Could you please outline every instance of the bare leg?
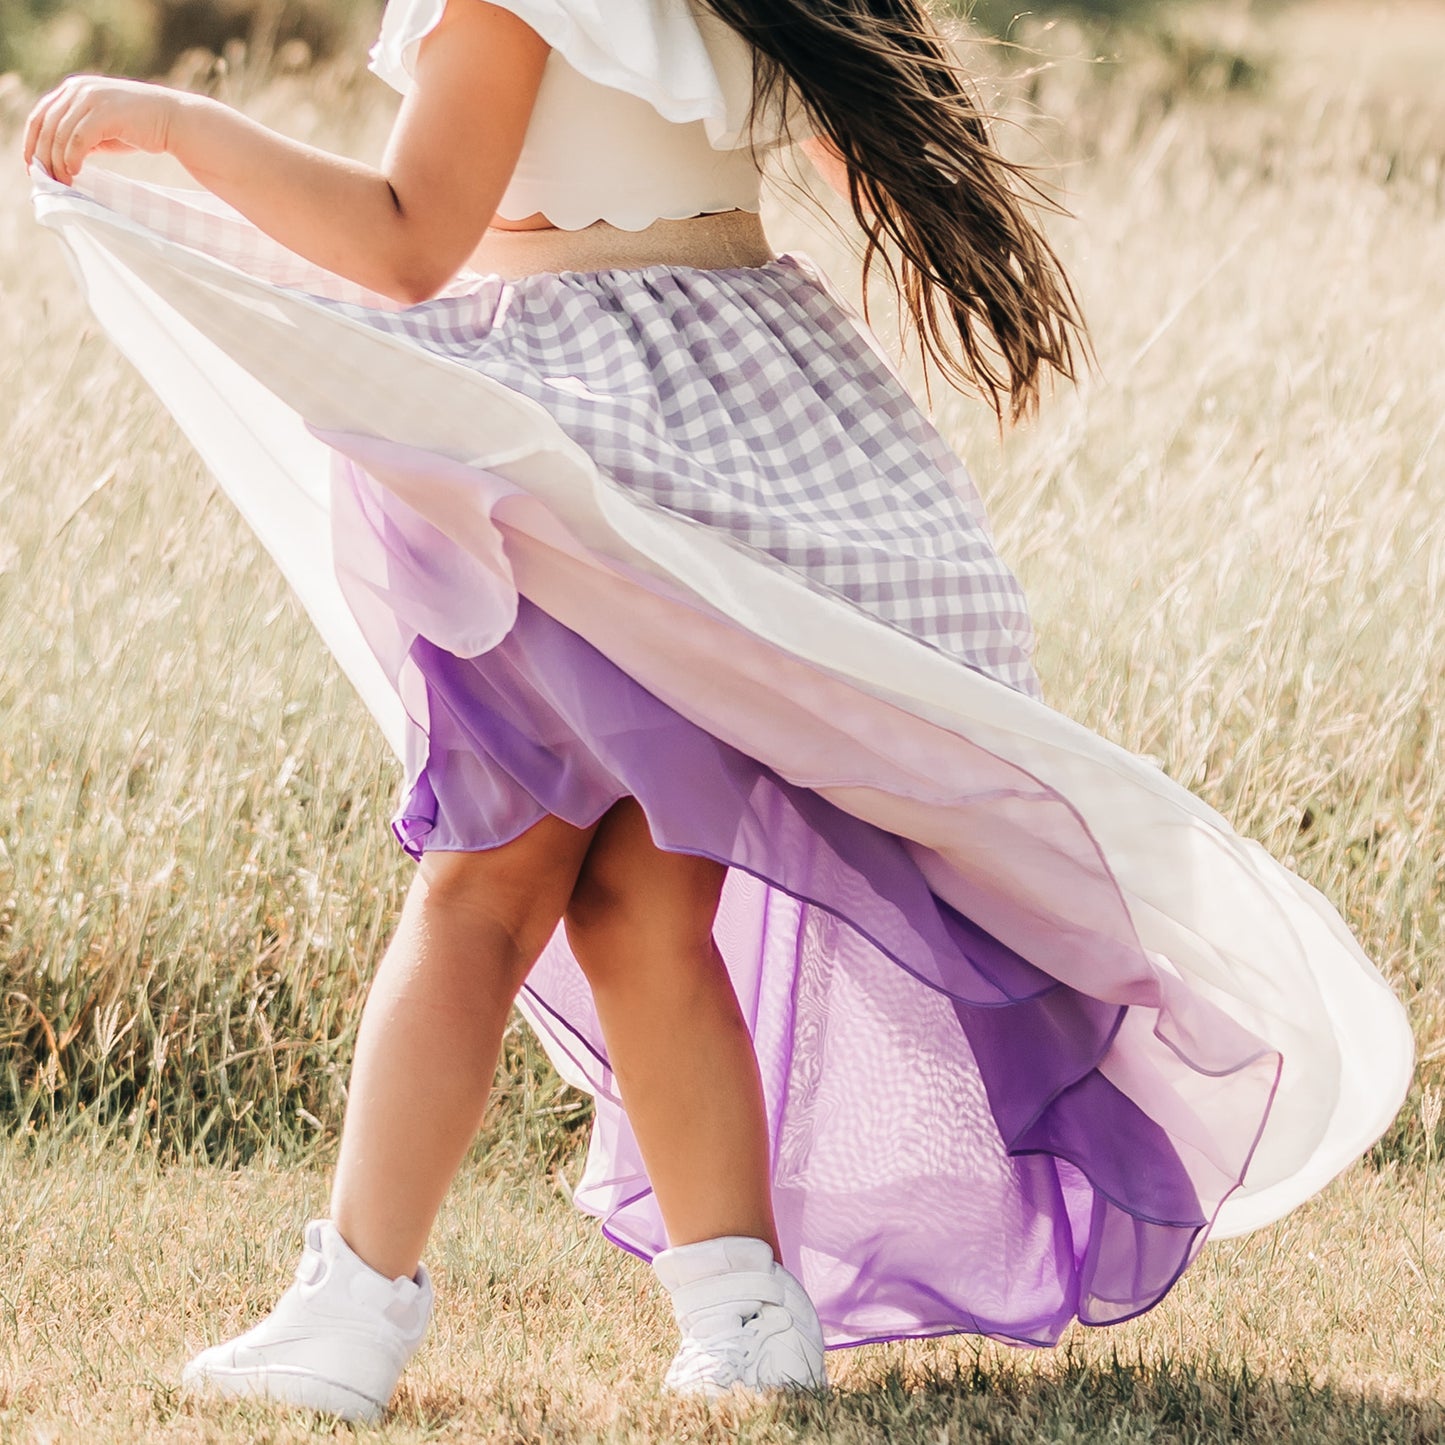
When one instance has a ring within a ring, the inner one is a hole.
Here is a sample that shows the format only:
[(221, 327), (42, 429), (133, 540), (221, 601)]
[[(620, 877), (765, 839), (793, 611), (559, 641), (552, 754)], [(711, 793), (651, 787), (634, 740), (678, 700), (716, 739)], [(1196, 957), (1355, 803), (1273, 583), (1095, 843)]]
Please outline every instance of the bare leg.
[(412, 1276), (443, 1197), (479, 1125), (496, 1068), (501, 1039), (513, 999), (567, 905), (593, 833), (549, 817), (506, 846), (481, 853), (430, 853), (423, 860), (366, 1002), (351, 1077), (343, 1137), (331, 1201), (331, 1214), (343, 1238), (366, 1263), (388, 1277)]
[(761, 1238), (778, 1250), (771, 1200), (767, 1129), (760, 1078), (751, 1039), (711, 933), (725, 869), (712, 861), (664, 852), (653, 843), (641, 806), (629, 799), (615, 806), (599, 824), (565, 914), (569, 942), (591, 985), (612, 1066), (673, 1246), (731, 1234)]

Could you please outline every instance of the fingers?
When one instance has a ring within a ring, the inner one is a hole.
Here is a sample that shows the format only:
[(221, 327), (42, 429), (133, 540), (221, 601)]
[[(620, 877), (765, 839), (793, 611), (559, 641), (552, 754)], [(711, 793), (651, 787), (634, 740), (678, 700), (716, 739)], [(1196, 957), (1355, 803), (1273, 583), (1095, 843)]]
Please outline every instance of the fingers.
[(55, 179), (66, 185), (70, 185), (74, 179), (76, 169), (67, 164), (66, 149), (69, 138), (89, 108), (89, 99), (83, 91), (77, 90), (63, 107), (58, 108), (54, 127), (50, 137), (50, 170)]
[(55, 159), (59, 169), (53, 173), (63, 184), (71, 184), (80, 170), (86, 157), (98, 139), (96, 119), (90, 97), (82, 93), (64, 109), (57, 124), (53, 142)]
[(24, 163), (38, 162), (55, 180), (67, 185), (73, 182), (88, 154), (107, 139), (96, 116), (98, 93), (91, 76), (76, 76), (68, 79), (38, 102), (27, 121), (24, 142)]
[(86, 75), (72, 77), (40, 101), (32, 111), (25, 128), (24, 155), (26, 164), (37, 163), (59, 182), (71, 185), (93, 151), (141, 149), (156, 152), (166, 150), (173, 107), (172, 93), (161, 87)]
[(39, 156), (39, 142), (42, 128), (49, 112), (52, 108), (61, 102), (61, 90), (57, 89), (42, 97), (33, 108), (27, 120), (23, 144), (23, 157), (27, 167), (34, 161), (38, 159), (43, 166), (45, 161)]
[(56, 169), (53, 153), (53, 137), (59, 119), (70, 99), (69, 93), (62, 90), (54, 94), (42, 110), (34, 144), (34, 159), (54, 178)]
[(42, 99), (32, 113), (26, 130), (25, 157), (27, 162), (36, 161), (56, 180), (68, 185), (70, 176), (64, 172), (63, 158), (56, 145), (58, 130), (74, 110), (76, 121), (84, 104), (84, 89), (73, 77)]

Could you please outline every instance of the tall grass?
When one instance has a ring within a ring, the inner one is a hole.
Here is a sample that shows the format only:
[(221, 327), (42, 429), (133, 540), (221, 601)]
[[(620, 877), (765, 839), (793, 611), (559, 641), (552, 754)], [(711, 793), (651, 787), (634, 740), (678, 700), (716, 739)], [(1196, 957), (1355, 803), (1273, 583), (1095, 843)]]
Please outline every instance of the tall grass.
[(229, 61), (241, 59), (247, 51), (270, 60), (279, 54), (288, 65), (337, 56), (374, 30), (383, 5), (379, 0), (197, 0), (0, 0), (0, 74), (15, 71), (32, 85), (47, 85), (75, 69), (144, 77), (167, 73), (190, 52), (205, 51)]
[[(1404, 9), (1363, 39), (1347, 6), (1296, 12), (1288, 32), (1248, 37), (1285, 55), (1272, 88), (1240, 97), (1181, 89), (1154, 60), (1102, 69), (1066, 47), (1042, 74), (1003, 82), (1041, 132), (1078, 220), (1056, 226), (1094, 326), (1100, 372), (1000, 449), (980, 407), (954, 398), (939, 406), (940, 425), (976, 463), (1005, 554), (1020, 568), (1037, 612), (1048, 693), (1056, 706), (1160, 762), (1335, 899), (1412, 1007), (1427, 1082), (1445, 1085), (1445, 1006), (1441, 1006), (1445, 783), (1440, 762), (1445, 554), (1443, 273), (1424, 259), (1445, 254), (1444, 110), (1425, 57), (1445, 55), (1445, 28), (1432, 8)], [(0, 1123), (30, 1132), (95, 1118), (173, 1152), (229, 1161), (293, 1150), (334, 1134), (359, 1002), (408, 876), (384, 826), (398, 776), (367, 719), (267, 562), (144, 389), (92, 326), (56, 249), (32, 227), (12, 146), (0, 188), (0, 1072)], [(298, 133), (375, 152), (387, 115), (380, 89), (283, 81), (248, 102)], [(506, 1087), (545, 1098), (545, 1149), (565, 1149), (581, 1111), (519, 1041)], [(848, 257), (805, 216), (777, 210), (773, 231), (846, 274)], [(1413, 1109), (1380, 1151), (1380, 1159), (1421, 1160), (1427, 1143)]]
[[(17, 72), (33, 85), (47, 85), (70, 71), (83, 69), (146, 76), (168, 73), (190, 51), (205, 50), (234, 62), (248, 52), (268, 59), (279, 53), (289, 62), (337, 57), (375, 28), (384, 0), (0, 0), (0, 73)], [(939, 0), (940, 8), (965, 17), (976, 29), (1008, 36), (1040, 19), (1062, 15), (1109, 29), (1144, 26), (1156, 28), (1182, 6), (1182, 0), (990, 0)]]

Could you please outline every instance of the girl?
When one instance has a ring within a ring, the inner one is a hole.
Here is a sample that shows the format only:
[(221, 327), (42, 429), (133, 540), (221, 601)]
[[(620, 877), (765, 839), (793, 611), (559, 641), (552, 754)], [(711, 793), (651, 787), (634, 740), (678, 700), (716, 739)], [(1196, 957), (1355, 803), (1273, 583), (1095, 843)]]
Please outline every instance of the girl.
[[(69, 244), (98, 315), (166, 401), (281, 565), (408, 767), (396, 832), (420, 868), (363, 1014), (329, 1219), (309, 1225), (297, 1280), (267, 1320), (187, 1366), (189, 1384), (370, 1418), (383, 1408), (424, 1331), (433, 1295), (420, 1258), (434, 1216), (480, 1118), (508, 1010), (516, 998), (565, 1073), (598, 1100), (588, 1167), (575, 1195), (618, 1243), (653, 1261), (682, 1328), (667, 1386), (686, 1393), (824, 1384), (823, 1346), (967, 1330), (1046, 1345), (1072, 1320), (1109, 1324), (1157, 1304), (1209, 1234), (1257, 1227), (1315, 1191), (1382, 1131), (1404, 1093), (1411, 1047), (1401, 1011), (1326, 902), (1169, 780), (1038, 702), (1026, 612), (966, 475), (844, 309), (803, 261), (772, 256), (757, 219), (759, 156), (798, 138), (842, 189), (935, 359), (1015, 417), (1031, 408), (1046, 370), (1070, 373), (1079, 330), (1070, 292), (918, 0), (392, 0), (372, 62), (406, 96), (384, 162), (374, 169), (295, 144), (210, 101), (132, 82), (76, 77), (38, 103), (25, 136), (41, 218)], [(168, 192), (80, 170), (97, 150), (169, 151), (211, 193)]]

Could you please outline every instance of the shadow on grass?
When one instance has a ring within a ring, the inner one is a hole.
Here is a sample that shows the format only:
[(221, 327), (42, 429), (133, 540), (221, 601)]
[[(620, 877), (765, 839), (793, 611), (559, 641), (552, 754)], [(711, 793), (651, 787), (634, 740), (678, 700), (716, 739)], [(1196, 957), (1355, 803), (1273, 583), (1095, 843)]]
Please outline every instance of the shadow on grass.
[[(1064, 1357), (1043, 1370), (983, 1359), (950, 1373), (888, 1370), (860, 1388), (839, 1388), (822, 1397), (800, 1396), (755, 1403), (729, 1400), (707, 1403), (643, 1396), (617, 1414), (578, 1418), (544, 1387), (500, 1402), (502, 1418), (485, 1437), (573, 1442), (577, 1445), (713, 1445), (795, 1445), (822, 1441), (832, 1445), (1118, 1445), (1438, 1445), (1445, 1440), (1445, 1406), (1427, 1398), (1395, 1398), (1313, 1384), (1305, 1380), (1260, 1379), (1239, 1364), (1154, 1361), (1087, 1363)], [(393, 1422), (450, 1437), (478, 1424), (476, 1401), (449, 1389), (409, 1396), (404, 1388)]]
[(1244, 1366), (1224, 1361), (1203, 1363), (1148, 1360), (1088, 1364), (1063, 1358), (1053, 1369), (1037, 1372), (1006, 1363), (962, 1362), (956, 1373), (907, 1376), (890, 1370), (869, 1387), (779, 1405), (775, 1418), (797, 1440), (840, 1442), (915, 1442), (919, 1445), (1130, 1445), (1213, 1445), (1217, 1442), (1299, 1442), (1310, 1445), (1438, 1445), (1445, 1440), (1445, 1407), (1432, 1399), (1382, 1396), (1296, 1380), (1258, 1379)]

